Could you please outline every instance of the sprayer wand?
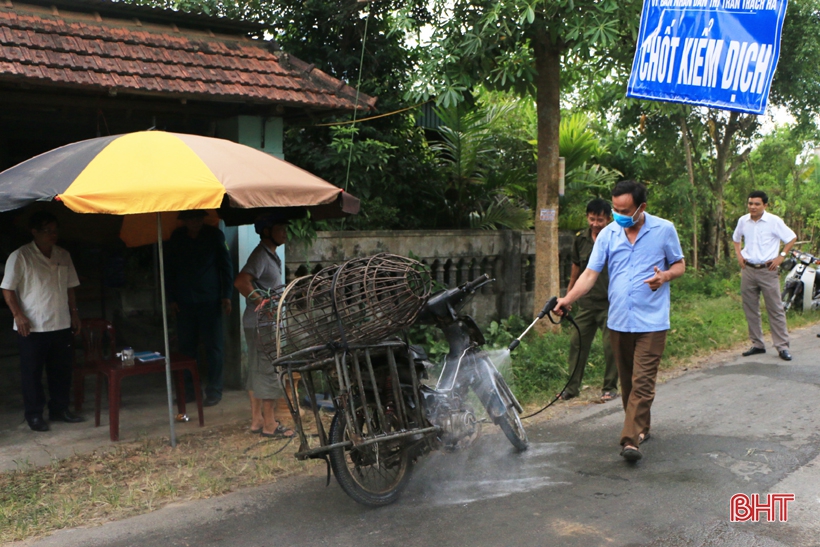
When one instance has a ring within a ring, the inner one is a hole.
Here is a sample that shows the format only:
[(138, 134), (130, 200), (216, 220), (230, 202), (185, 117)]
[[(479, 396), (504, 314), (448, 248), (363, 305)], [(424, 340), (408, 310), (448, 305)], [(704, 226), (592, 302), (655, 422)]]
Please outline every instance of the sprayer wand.
[(511, 342), (508, 348), (510, 352), (514, 351), (519, 345), (522, 339), (537, 322), (542, 319), (555, 308), (557, 301), (557, 297), (554, 296), (548, 300), (544, 307), (534, 320), (523, 332), (520, 336)]
[[(518, 347), (522, 339), (533, 326), (540, 320), (552, 312), (557, 303), (557, 297), (553, 296), (547, 302), (544, 307), (531, 324), (526, 328), (522, 334), (509, 345), (508, 350), (511, 352)], [(521, 417), (522, 420), (532, 417), (542, 412), (554, 404), (560, 398), (560, 393), (564, 391), (572, 379), (572, 374), (565, 385), (556, 397), (549, 403), (541, 409), (526, 416)], [(575, 321), (565, 310), (565, 314), (556, 322), (550, 315), (549, 319), (554, 324), (558, 324), (565, 319), (569, 320), (578, 332), (580, 337), (580, 329)], [(581, 352), (578, 352), (575, 366), (573, 373), (578, 370)]]

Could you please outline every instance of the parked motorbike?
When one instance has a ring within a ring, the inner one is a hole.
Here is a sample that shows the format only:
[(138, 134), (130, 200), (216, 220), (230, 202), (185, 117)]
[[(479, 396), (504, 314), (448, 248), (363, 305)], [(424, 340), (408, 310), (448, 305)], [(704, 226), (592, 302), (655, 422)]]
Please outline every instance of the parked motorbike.
[(419, 323), (435, 324), (442, 330), (448, 343), (449, 351), (435, 389), (422, 385), (423, 404), (428, 420), (444, 430), (443, 442), (448, 446), (464, 438), (463, 431), (453, 431), (452, 423), (472, 423), (474, 416), (465, 400), (470, 390), (474, 391), (492, 421), (500, 427), (512, 445), (519, 451), (527, 450), (528, 440), (519, 415), (523, 410), (504, 379), (482, 348), (486, 341), (474, 319), (468, 315), (458, 315), (457, 311), (481, 287), (494, 281), (485, 274), (477, 279), (460, 287), (442, 291), (433, 295), (423, 308), (418, 319)]
[(790, 309), (801, 310), (815, 310), (820, 308), (820, 280), (816, 274), (820, 259), (806, 252), (792, 250), (789, 257), (781, 264), (781, 268), (789, 271), (785, 279), (781, 297), (785, 312)]
[[(475, 320), (458, 312), (474, 293), (493, 280), (484, 275), (453, 289), (442, 290), (430, 296), (419, 309), (414, 323), (434, 325), (441, 329), (450, 347), (435, 387), (424, 383), (434, 367), (423, 348), (399, 337), (363, 344), (346, 343), (333, 348), (332, 356), (317, 359), (319, 348), (305, 349), (273, 362), (290, 381), (284, 385), (294, 386), (293, 374), (301, 374), (313, 411), (316, 433), (311, 435), (298, 411), (296, 390), (292, 386), (287, 396), (301, 445), (296, 458), (325, 458), (341, 487), (352, 499), (366, 506), (383, 506), (395, 501), (409, 480), (415, 460), (433, 450), (455, 450), (467, 447), (478, 437), (482, 423), (471, 403), (476, 400), (485, 410), (489, 421), (499, 426), (516, 450), (526, 450), (529, 441), (519, 416), (523, 409), (482, 347), (485, 340)], [(318, 378), (330, 392), (335, 411), (327, 434), (316, 403)], [(319, 446), (310, 446), (310, 440), (319, 438)]]

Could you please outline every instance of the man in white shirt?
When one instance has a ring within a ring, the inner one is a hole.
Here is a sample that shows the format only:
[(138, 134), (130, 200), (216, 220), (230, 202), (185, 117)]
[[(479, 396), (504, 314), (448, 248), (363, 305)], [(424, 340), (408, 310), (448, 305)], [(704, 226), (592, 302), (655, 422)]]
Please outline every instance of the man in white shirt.
[[(782, 306), (779, 276), (779, 266), (790, 251), (796, 240), (796, 234), (784, 224), (782, 219), (766, 211), (768, 200), (767, 193), (760, 191), (754, 191), (749, 194), (747, 205), (749, 213), (740, 218), (733, 235), (733, 241), (738, 261), (742, 271), (741, 293), (744, 312), (747, 320), (749, 335), (753, 345), (743, 356), (765, 353), (760, 310), (760, 294), (762, 293), (768, 314), (773, 343), (781, 359), (789, 361), (793, 358), (789, 351), (789, 340), (785, 313)], [(741, 239), (746, 243), (741, 251)], [(785, 244), (784, 249), (780, 251), (781, 242)]]
[(72, 343), (74, 334), (79, 333), (80, 323), (73, 288), (79, 286), (79, 281), (69, 253), (56, 245), (58, 230), (56, 218), (49, 213), (41, 211), (31, 215), (30, 226), (34, 240), (13, 252), (6, 263), (4, 277), (0, 285), (6, 302), (12, 312), (19, 349), (25, 417), (32, 431), (49, 431), (49, 424), (42, 418), (46, 400), (42, 383), (43, 369), (47, 375), (49, 398), (48, 404), (50, 421), (83, 422), (83, 418), (69, 411), (69, 401), (73, 361)]

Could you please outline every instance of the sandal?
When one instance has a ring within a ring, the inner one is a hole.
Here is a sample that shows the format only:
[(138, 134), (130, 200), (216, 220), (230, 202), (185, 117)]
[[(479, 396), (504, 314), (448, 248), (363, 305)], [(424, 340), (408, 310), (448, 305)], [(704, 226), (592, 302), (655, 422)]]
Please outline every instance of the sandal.
[(295, 436), (295, 433), (292, 429), (279, 424), (273, 433), (266, 433), (263, 431), (260, 433), (262, 437), (269, 438), (291, 438)]
[(614, 399), (619, 395), (617, 391), (608, 391), (602, 393), (601, 400), (603, 402), (607, 402)]
[(651, 438), (650, 432), (646, 432), (639, 435), (639, 445), (649, 441)]
[(263, 427), (261, 427), (254, 429), (255, 428), (250, 429), (250, 433), (253, 434), (261, 434), (263, 430)]
[(639, 461), (642, 457), (642, 455), (638, 448), (634, 447), (630, 445), (625, 445), (620, 454), (626, 461), (631, 462), (635, 462)]
[(576, 397), (575, 395), (572, 395), (566, 392), (567, 391), (562, 391), (562, 392), (556, 395), (556, 399), (567, 401)]

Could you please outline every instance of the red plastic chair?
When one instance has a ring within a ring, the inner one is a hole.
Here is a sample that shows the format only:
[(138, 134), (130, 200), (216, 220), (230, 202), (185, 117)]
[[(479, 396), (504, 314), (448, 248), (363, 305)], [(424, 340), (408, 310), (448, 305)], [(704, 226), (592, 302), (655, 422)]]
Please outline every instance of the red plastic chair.
[[(80, 413), (84, 400), (84, 380), (86, 375), (96, 375), (100, 364), (106, 360), (114, 358), (116, 354), (116, 333), (114, 328), (106, 319), (93, 318), (81, 320), (82, 328), (81, 332), (83, 352), (83, 358), (75, 361), (75, 365), (73, 373), (73, 380), (75, 411)], [(106, 347), (109, 349), (106, 357)]]

